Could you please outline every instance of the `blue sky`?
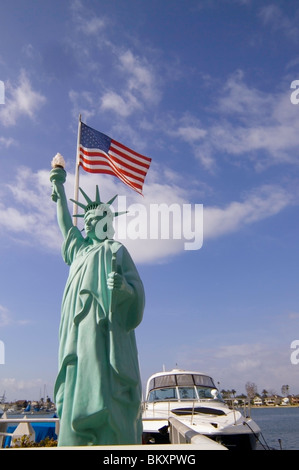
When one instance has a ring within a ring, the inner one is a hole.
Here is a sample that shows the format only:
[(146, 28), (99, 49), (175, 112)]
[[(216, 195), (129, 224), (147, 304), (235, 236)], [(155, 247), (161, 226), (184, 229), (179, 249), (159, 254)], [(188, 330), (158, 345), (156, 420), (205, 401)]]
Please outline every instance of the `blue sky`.
[(152, 162), (144, 187), (144, 197), (138, 195), (111, 176), (80, 173), (80, 186), (92, 196), (98, 183), (104, 201), (119, 193), (132, 211), (119, 222), (138, 229), (136, 218), (142, 209), (147, 216), (153, 204), (173, 204), (177, 207), (203, 205), (203, 246), (196, 250), (185, 250), (183, 239), (153, 240), (148, 237), (124, 240), (137, 266), (145, 286), (146, 304), (143, 321), (136, 332), (143, 383), (153, 372), (176, 367), (203, 371), (212, 375), (222, 388), (233, 388), (242, 394), (248, 381), (256, 383), (258, 390), (280, 391), (282, 385), (289, 384), (291, 393), (299, 393), (299, 366), (291, 363), (291, 342), (299, 338), (298, 251), (299, 218), (298, 193), (299, 106), (291, 102), (291, 83), (299, 78), (299, 9), (297, 1), (219, 0), (109, 1), (5, 0), (1, 2), (0, 27), (0, 79), (5, 85), (5, 103), (0, 105), (0, 339), (5, 348), (5, 363), (0, 365), (0, 396), (5, 390), (8, 399), (38, 399), (45, 390), (52, 397), (57, 368), (58, 334), (61, 300), (68, 270), (60, 255), (62, 239), (56, 224), (55, 204), (51, 201), (50, 166), (53, 156), (59, 151), (66, 160), (68, 199), (73, 195), (78, 116), (81, 112), (83, 122), (151, 158)]

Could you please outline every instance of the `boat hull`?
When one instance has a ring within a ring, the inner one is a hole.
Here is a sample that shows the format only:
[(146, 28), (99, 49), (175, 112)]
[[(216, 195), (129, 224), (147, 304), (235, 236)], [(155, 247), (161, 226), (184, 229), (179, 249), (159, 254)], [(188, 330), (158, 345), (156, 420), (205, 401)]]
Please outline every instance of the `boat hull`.
[(171, 443), (172, 439), (171, 423), (175, 421), (180, 427), (185, 429), (186, 442), (191, 435), (204, 436), (224, 446), (230, 450), (255, 450), (259, 438), (260, 428), (250, 417), (245, 417), (240, 411), (229, 406), (224, 401), (216, 387), (212, 378), (204, 373), (174, 369), (169, 372), (158, 373), (151, 376), (147, 383), (146, 400), (143, 410), (143, 441), (147, 443), (164, 444)]

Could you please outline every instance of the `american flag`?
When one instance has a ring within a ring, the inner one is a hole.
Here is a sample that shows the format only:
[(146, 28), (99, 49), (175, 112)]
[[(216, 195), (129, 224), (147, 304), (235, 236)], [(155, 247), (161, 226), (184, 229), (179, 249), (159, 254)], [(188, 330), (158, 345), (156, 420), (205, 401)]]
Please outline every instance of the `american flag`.
[(151, 162), (151, 158), (142, 155), (134, 151), (104, 134), (89, 127), (81, 121), (81, 128), (79, 150), (79, 165), (86, 171), (92, 173), (101, 173), (114, 175), (137, 192), (142, 194), (143, 183)]

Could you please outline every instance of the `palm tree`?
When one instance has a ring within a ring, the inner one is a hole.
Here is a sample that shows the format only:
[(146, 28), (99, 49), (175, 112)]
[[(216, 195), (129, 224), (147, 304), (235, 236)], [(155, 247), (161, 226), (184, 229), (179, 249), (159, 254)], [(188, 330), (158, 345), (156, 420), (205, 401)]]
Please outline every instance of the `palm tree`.
[(289, 385), (283, 385), (281, 389), (282, 394), (286, 396), (289, 394), (289, 387), (290, 389)]

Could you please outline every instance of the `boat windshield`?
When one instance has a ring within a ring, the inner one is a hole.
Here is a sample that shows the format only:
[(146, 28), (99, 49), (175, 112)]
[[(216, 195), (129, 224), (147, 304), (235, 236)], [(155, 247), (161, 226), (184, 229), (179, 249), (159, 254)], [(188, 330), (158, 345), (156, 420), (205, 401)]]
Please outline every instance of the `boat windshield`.
[(172, 400), (178, 400), (176, 388), (160, 388), (162, 389), (158, 389), (152, 390), (149, 394), (148, 401), (151, 402), (157, 401)]
[(196, 387), (199, 399), (211, 399), (223, 401), (223, 399), (220, 393), (216, 388), (204, 387)]
[(216, 388), (214, 383), (211, 377), (199, 374), (171, 374), (154, 377), (151, 381), (150, 380), (148, 398), (147, 399), (149, 402), (173, 400), (205, 400), (210, 399), (222, 401), (222, 397)]
[(170, 387), (181, 386), (204, 386), (209, 387), (216, 388), (212, 378), (208, 376), (200, 374), (170, 374), (166, 375), (157, 376), (151, 379), (149, 385), (149, 391), (158, 388)]
[(197, 399), (196, 393), (194, 387), (178, 387), (180, 399), (185, 400), (193, 400)]
[(150, 402), (162, 401), (177, 400), (221, 400), (222, 402), (222, 398), (220, 394), (217, 389), (208, 387), (196, 387), (179, 387), (175, 388), (171, 387), (167, 388), (162, 388), (153, 390), (149, 393), (148, 400)]

